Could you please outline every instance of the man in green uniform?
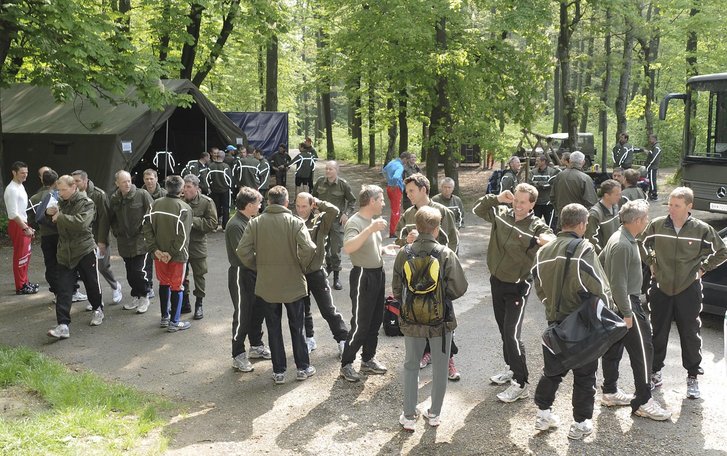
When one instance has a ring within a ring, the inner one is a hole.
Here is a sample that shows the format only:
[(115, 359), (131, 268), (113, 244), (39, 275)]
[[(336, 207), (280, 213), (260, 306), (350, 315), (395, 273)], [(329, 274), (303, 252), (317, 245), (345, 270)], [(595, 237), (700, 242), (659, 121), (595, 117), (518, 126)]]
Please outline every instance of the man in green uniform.
[(341, 262), (341, 251), (343, 244), (343, 227), (354, 212), (356, 198), (349, 183), (338, 175), (339, 171), (339, 164), (335, 161), (326, 162), (325, 175), (317, 180), (313, 188), (312, 195), (320, 200), (329, 202), (336, 206), (340, 212), (339, 218), (334, 222), (329, 235), (329, 241), (326, 245), (326, 269), (329, 274), (332, 270), (334, 274), (333, 287), (337, 290), (342, 290), (342, 285), (340, 280)]
[[(581, 151), (576, 151), (570, 154), (570, 166), (562, 171), (553, 178), (550, 199), (557, 217), (565, 206), (572, 203), (577, 203), (587, 208), (592, 207), (598, 200), (593, 181), (588, 175), (584, 173), (581, 169), (585, 162), (585, 156)], [(560, 223), (556, 224), (559, 228)]]
[(612, 179), (609, 179), (601, 183), (600, 190), (601, 188), (602, 198), (594, 206), (590, 208), (586, 232), (584, 236), (587, 239), (593, 244), (597, 254), (601, 252), (610, 238), (618, 229), (620, 225), (618, 213), (622, 192), (620, 183)]

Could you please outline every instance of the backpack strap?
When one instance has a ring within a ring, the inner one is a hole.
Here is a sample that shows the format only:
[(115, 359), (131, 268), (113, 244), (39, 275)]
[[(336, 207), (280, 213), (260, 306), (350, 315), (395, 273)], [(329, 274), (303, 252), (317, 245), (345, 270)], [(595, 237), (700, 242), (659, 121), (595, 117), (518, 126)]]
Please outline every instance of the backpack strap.
[(562, 283), (556, 303), (556, 319), (560, 311), (560, 305), (562, 297), (563, 290), (565, 286), (571, 260), (575, 253), (578, 247), (583, 240), (582, 238), (575, 238), (570, 240), (567, 246), (566, 251), (565, 264)]

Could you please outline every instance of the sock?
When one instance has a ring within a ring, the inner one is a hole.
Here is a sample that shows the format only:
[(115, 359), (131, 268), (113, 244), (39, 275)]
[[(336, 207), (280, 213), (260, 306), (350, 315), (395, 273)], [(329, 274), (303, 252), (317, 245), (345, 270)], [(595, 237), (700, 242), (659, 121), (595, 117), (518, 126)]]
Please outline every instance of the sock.
[(167, 285), (159, 285), (159, 295), (160, 309), (162, 318), (168, 318), (170, 314), (169, 315), (170, 293), (170, 287)]

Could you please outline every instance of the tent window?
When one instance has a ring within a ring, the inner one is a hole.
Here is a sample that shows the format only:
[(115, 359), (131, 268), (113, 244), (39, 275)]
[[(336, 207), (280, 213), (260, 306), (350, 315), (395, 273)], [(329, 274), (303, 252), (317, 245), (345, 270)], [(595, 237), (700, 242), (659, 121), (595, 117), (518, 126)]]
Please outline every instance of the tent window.
[(55, 142), (53, 143), (54, 149), (53, 153), (56, 155), (67, 155), (69, 151), (70, 143), (61, 143)]

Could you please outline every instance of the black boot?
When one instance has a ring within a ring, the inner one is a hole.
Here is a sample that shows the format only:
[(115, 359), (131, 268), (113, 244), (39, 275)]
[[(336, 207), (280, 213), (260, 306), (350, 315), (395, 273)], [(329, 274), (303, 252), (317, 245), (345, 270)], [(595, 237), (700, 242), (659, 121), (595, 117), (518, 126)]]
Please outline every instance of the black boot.
[(189, 293), (186, 291), (184, 291), (183, 294), (181, 312), (182, 314), (191, 313), (192, 311), (189, 297)]
[(339, 276), (340, 271), (334, 271), (334, 279), (333, 288), (336, 290), (342, 290), (342, 285), (340, 281)]
[(193, 319), (195, 320), (199, 320), (203, 319), (204, 316), (203, 311), (203, 298), (198, 296), (196, 298), (195, 305), (195, 309)]

